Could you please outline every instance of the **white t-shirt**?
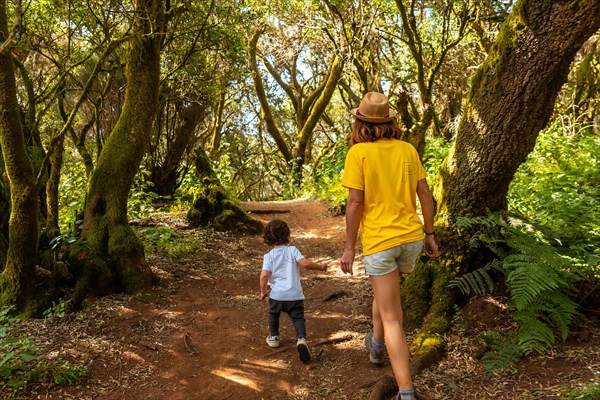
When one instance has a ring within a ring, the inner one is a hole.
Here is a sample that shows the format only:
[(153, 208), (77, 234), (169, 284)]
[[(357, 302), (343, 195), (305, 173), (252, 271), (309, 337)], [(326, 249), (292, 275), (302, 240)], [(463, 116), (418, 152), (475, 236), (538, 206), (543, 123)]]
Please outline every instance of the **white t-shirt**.
[(271, 275), (269, 281), (271, 288), (269, 297), (274, 300), (287, 301), (304, 300), (304, 296), (301, 284), (298, 263), (303, 257), (299, 250), (294, 246), (279, 246), (274, 248), (266, 254), (264, 256), (262, 269), (270, 271)]

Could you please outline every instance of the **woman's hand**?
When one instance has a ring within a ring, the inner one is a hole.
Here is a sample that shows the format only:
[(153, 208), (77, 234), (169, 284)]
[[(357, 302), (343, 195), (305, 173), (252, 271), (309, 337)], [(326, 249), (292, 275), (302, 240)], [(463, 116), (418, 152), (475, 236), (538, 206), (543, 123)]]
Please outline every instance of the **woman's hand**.
[(437, 243), (435, 242), (434, 235), (427, 235), (425, 238), (424, 242), (425, 252), (427, 256), (431, 259), (435, 259), (435, 258), (439, 257), (440, 254)]
[(340, 266), (342, 271), (347, 274), (353, 275), (353, 265), (355, 254), (355, 253), (354, 249), (346, 248), (340, 260)]

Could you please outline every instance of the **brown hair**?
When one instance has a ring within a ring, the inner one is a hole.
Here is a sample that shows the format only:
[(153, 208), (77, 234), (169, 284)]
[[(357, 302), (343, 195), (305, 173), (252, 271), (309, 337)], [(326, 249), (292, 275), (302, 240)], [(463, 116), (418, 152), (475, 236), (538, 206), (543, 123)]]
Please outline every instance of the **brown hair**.
[(351, 135), (351, 145), (364, 142), (373, 142), (379, 139), (401, 139), (402, 131), (400, 127), (393, 121), (382, 123), (372, 123), (356, 119), (354, 125)]
[(289, 226), (282, 220), (276, 219), (269, 222), (265, 227), (263, 237), (265, 243), (272, 246), (285, 244), (289, 243), (290, 231)]

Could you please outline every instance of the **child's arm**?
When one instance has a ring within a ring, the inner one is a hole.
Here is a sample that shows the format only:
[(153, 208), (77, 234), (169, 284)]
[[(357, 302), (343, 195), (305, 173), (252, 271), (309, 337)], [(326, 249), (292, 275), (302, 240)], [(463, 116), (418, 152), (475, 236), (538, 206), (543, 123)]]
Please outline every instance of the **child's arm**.
[(268, 283), (272, 272), (264, 269), (262, 271), (261, 269), (260, 280), (260, 300), (264, 300), (268, 297), (269, 291)]
[(323, 263), (316, 263), (306, 258), (303, 258), (298, 261), (299, 265), (307, 269), (312, 270), (317, 270), (325, 272), (327, 271), (328, 265)]

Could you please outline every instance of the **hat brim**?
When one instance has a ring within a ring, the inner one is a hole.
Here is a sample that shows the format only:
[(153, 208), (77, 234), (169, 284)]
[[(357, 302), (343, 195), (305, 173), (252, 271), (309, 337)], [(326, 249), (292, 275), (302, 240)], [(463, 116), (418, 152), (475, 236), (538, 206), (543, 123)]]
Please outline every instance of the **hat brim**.
[(374, 123), (382, 123), (389, 122), (393, 120), (397, 114), (396, 110), (390, 109), (389, 111), (389, 115), (386, 117), (370, 117), (362, 115), (357, 114), (358, 108), (354, 108), (356, 109), (351, 109), (350, 112), (353, 116), (362, 121)]

